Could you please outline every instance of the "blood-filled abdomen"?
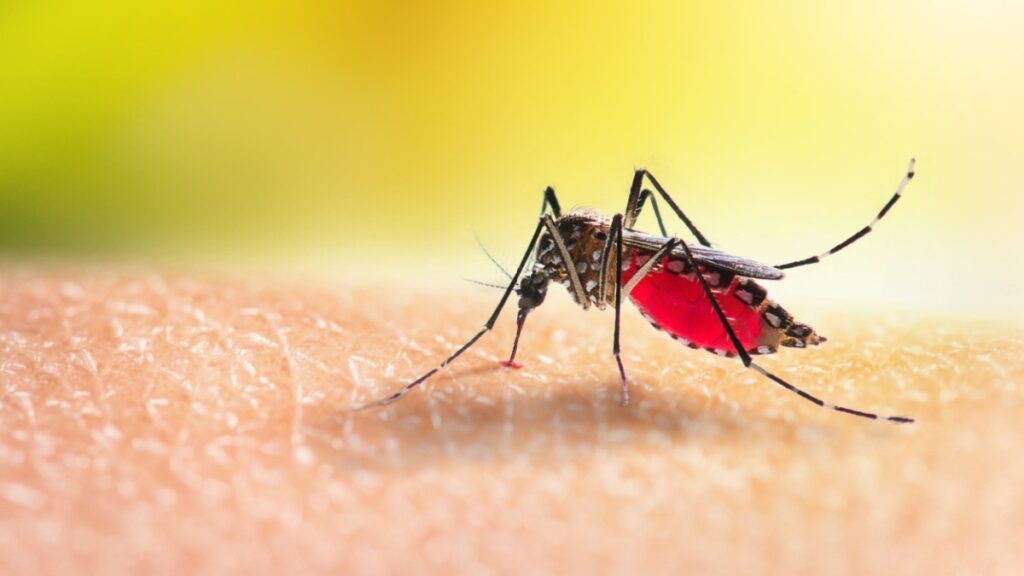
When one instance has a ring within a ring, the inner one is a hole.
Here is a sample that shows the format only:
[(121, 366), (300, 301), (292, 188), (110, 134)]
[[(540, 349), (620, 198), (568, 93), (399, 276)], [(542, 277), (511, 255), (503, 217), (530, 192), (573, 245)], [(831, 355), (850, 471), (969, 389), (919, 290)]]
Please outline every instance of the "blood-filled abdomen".
[[(628, 296), (653, 326), (669, 333), (672, 337), (694, 348), (704, 348), (717, 353), (734, 354), (735, 349), (691, 267), (683, 260), (666, 258), (642, 279)], [(752, 282), (713, 270), (705, 270), (704, 274), (712, 288), (713, 293), (744, 348), (755, 353), (760, 346), (762, 353), (774, 352), (779, 339), (777, 331), (765, 325), (756, 305), (751, 305), (752, 295), (746, 284)], [(633, 250), (623, 273), (623, 285), (628, 282), (646, 259)]]

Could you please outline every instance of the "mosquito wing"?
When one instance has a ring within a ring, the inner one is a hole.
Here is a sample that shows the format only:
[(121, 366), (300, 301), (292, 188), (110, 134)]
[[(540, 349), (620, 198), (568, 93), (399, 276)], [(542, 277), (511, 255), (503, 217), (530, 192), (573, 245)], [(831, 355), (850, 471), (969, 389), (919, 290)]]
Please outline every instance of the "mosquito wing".
[[(757, 279), (772, 280), (778, 280), (784, 276), (784, 272), (774, 267), (751, 260), (725, 253), (717, 249), (696, 244), (687, 244), (697, 262), (716, 269), (733, 272), (741, 276)], [(623, 241), (625, 245), (653, 253), (663, 246), (667, 242), (665, 238), (633, 230), (623, 230)], [(681, 246), (674, 249), (671, 255), (685, 259), (686, 255), (685, 251)]]

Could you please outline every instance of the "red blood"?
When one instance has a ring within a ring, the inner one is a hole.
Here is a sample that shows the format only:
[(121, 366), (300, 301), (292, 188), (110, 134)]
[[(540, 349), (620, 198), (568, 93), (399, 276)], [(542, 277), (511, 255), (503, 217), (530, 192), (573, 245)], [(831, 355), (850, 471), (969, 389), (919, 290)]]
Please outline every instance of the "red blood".
[(504, 361), (499, 361), (499, 364), (505, 367), (513, 369), (519, 369), (523, 367), (523, 365), (519, 363), (512, 361), (502, 360)]
[[(719, 319), (695, 275), (683, 276), (667, 270), (664, 266), (668, 261), (667, 257), (660, 271), (652, 271), (640, 281), (631, 293), (630, 298), (641, 311), (668, 333), (691, 342), (699, 347), (735, 352), (735, 347), (731, 344)], [(759, 313), (733, 295), (734, 288), (720, 290), (712, 288), (714, 294), (743, 346), (748, 350), (757, 347), (762, 328), (762, 323)], [(629, 269), (623, 271), (624, 285), (638, 270), (637, 253), (633, 250)]]

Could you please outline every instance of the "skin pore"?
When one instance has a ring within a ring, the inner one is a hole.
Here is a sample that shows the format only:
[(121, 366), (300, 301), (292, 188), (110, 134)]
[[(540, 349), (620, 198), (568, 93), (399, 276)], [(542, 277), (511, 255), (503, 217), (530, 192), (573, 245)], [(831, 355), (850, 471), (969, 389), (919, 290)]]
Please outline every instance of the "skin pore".
[(623, 315), (623, 359), (631, 378), (632, 406), (620, 408), (618, 375), (611, 352), (611, 314), (583, 313), (560, 293), (530, 315), (517, 358), (523, 370), (503, 369), (516, 327), (514, 307), (507, 309), (490, 335), (399, 403), (351, 415), (345, 408), (388, 394), (434, 366), (481, 327), (497, 299), (496, 291), (470, 285), (451, 290), (378, 284), (355, 285), (332, 279), (128, 268), (6, 267), (0, 279), (0, 573), (485, 573), (754, 573), (770, 565), (775, 573), (1015, 573), (1024, 566), (1019, 540), (1024, 522), (1024, 464), (1017, 456), (1023, 435), (1024, 335), (1016, 328), (880, 314), (821, 314), (811, 319), (830, 341), (819, 349), (783, 352), (760, 362), (829, 401), (917, 417), (909, 427), (868, 421), (817, 408), (733, 362), (688, 349), (652, 330), (632, 308)]

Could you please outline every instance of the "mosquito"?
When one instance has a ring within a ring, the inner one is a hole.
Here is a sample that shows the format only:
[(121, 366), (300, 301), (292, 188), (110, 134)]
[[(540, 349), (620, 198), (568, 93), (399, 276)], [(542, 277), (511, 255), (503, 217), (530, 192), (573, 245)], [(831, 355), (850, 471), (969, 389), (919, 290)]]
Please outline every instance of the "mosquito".
[[(821, 344), (827, 340), (808, 325), (795, 320), (788, 311), (767, 297), (767, 291), (756, 280), (782, 280), (785, 270), (814, 264), (844, 249), (871, 232), (898, 201), (915, 173), (915, 162), (912, 158), (895, 192), (870, 223), (824, 253), (773, 266), (716, 250), (652, 174), (644, 169), (635, 170), (625, 210), (609, 218), (594, 211), (579, 208), (564, 214), (553, 187), (544, 190), (541, 214), (527, 248), (502, 297), (482, 329), (438, 365), (390, 395), (352, 409), (363, 410), (394, 403), (455, 360), (492, 329), (513, 291), (518, 295), (517, 329), (510, 356), (502, 365), (519, 369), (515, 360), (526, 317), (544, 302), (550, 282), (561, 284), (584, 310), (594, 307), (603, 310), (612, 305), (615, 313), (612, 349), (621, 380), (623, 406), (629, 403), (629, 383), (620, 353), (620, 319), (623, 298), (628, 297), (648, 322), (685, 346), (729, 358), (738, 357), (742, 364), (791, 392), (820, 407), (863, 418), (912, 424), (912, 417), (888, 416), (828, 403), (781, 378), (755, 362), (751, 356), (774, 354), (782, 347), (804, 348)], [(692, 245), (667, 233), (658, 202), (660, 196), (699, 243)], [(633, 229), (647, 202), (651, 205), (662, 236)]]

